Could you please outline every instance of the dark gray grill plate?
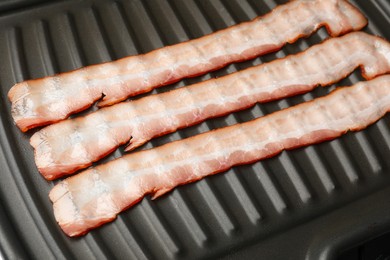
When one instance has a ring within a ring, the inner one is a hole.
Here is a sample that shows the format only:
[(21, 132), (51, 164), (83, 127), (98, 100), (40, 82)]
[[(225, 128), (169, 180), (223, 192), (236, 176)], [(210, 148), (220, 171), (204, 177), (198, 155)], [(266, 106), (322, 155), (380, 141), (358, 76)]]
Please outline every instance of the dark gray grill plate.
[[(1, 5), (0, 22), (0, 146), (0, 251), (5, 259), (27, 258), (44, 259), (62, 258), (95, 259), (192, 259), (226, 257), (230, 258), (301, 259), (305, 257), (309, 259), (330, 258), (345, 248), (390, 230), (390, 116), (386, 117), (362, 132), (349, 134), (333, 141), (288, 152), (252, 165), (237, 167), (229, 171), (177, 189), (156, 201), (145, 198), (141, 203), (121, 214), (117, 220), (91, 232), (82, 238), (71, 239), (65, 236), (55, 222), (47, 194), (54, 183), (44, 181), (35, 167), (32, 149), (29, 144), (31, 133), (23, 134), (14, 126), (10, 113), (10, 105), (5, 94), (15, 82), (67, 71), (88, 65), (112, 60), (198, 37), (268, 12), (277, 5), (287, 1), (259, 0), (94, 0), (74, 1), (32, 1), (36, 4), (21, 9), (22, 4), (11, 4), (12, 10)], [(200, 124), (154, 140), (140, 149), (144, 149), (213, 129), (249, 120), (327, 93), (334, 87), (319, 89), (305, 95), (256, 106), (250, 109)], [(161, 92), (225, 74), (303, 50), (327, 37), (326, 31), (322, 29), (310, 38), (287, 46), (281, 51), (247, 62), (239, 63), (201, 77), (186, 80), (154, 91)], [(366, 31), (390, 39), (390, 5), (388, 0), (351, 0), (369, 17), (369, 25)], [(357, 71), (338, 85), (350, 85), (362, 79)], [(110, 160), (123, 154), (122, 148), (105, 160)]]

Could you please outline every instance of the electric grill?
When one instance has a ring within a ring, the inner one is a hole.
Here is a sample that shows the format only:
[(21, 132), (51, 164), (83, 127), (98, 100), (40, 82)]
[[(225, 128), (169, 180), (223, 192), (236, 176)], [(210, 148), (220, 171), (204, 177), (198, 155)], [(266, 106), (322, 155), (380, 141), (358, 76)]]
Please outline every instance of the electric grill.
[[(33, 131), (24, 134), (13, 124), (7, 92), (14, 83), (33, 78), (38, 78), (139, 53), (145, 53), (157, 48), (195, 38), (266, 13), (285, 0), (113, 0), (27, 1), (19, 0), (0, 3), (0, 116), (0, 256), (6, 259), (32, 258), (37, 259), (219, 259), (334, 259), (343, 251), (390, 231), (390, 115), (386, 116), (375, 124), (360, 132), (348, 134), (335, 140), (283, 153), (275, 157), (249, 165), (236, 167), (226, 172), (180, 187), (153, 202), (147, 197), (140, 203), (119, 215), (118, 219), (79, 238), (69, 238), (64, 235), (55, 221), (48, 193), (55, 182), (45, 182), (35, 167), (32, 147), (28, 144)], [(202, 123), (153, 140), (139, 149), (146, 149), (213, 129), (249, 120), (327, 94), (337, 86), (354, 84), (362, 79), (358, 71), (332, 87), (318, 88), (310, 93), (265, 104), (259, 104), (249, 109)], [(327, 38), (326, 30), (321, 29), (311, 37), (286, 46), (280, 51), (247, 62), (237, 63), (217, 71), (154, 90), (152, 94), (162, 92), (226, 74), (301, 51)], [(390, 39), (390, 3), (386, 0), (351, 0), (350, 2), (363, 11), (370, 21), (364, 31)], [(102, 161), (111, 160), (125, 154), (121, 148)]]

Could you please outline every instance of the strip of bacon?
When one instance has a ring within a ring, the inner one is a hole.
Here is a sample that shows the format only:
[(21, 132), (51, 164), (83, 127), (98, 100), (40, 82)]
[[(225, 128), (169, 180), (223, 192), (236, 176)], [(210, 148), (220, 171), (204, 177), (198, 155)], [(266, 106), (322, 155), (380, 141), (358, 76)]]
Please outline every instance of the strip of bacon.
[(363, 28), (367, 22), (362, 14), (345, 0), (295, 0), (274, 9), (271, 13), (248, 22), (233, 26), (228, 28), (197, 39), (156, 50), (144, 55), (131, 56), (112, 62), (82, 68), (74, 71), (40, 79), (24, 81), (13, 86), (8, 94), (10, 100), (12, 104), (12, 115), (18, 127), (23, 131), (39, 126), (59, 121), (66, 118), (71, 114), (81, 111), (89, 107), (104, 96), (99, 105), (104, 106), (113, 104), (132, 96), (150, 91), (155, 88), (175, 82), (183, 78), (195, 76), (220, 68), (230, 63), (251, 59), (257, 56), (280, 49), (287, 42), (292, 43), (301, 37), (310, 35), (320, 27), (324, 25), (332, 36), (337, 36), (345, 33)]
[(180, 128), (188, 127), (206, 119), (222, 115), (252, 106), (257, 102), (264, 102), (309, 91), (319, 84), (323, 86), (339, 81), (359, 66), (362, 67), (363, 76), (368, 79), (390, 72), (390, 44), (383, 39), (360, 32), (354, 32), (339, 38), (332, 38), (301, 53), (216, 79), (203, 82), (169, 92), (150, 96), (131, 102), (126, 102), (102, 109), (83, 117), (63, 121), (45, 128), (35, 133), (31, 139), (31, 144), (35, 150), (35, 159), (37, 167), (45, 178), (51, 180), (86, 167), (108, 154), (121, 145), (130, 142), (126, 149), (127, 151), (136, 148), (154, 137), (173, 132)]
[(117, 214), (139, 202), (146, 195), (151, 193), (154, 199), (178, 186), (199, 180), (207, 176), (225, 171), (233, 166), (250, 163), (273, 156), (283, 151), (309, 145), (336, 138), (349, 131), (358, 131), (373, 123), (390, 111), (390, 75), (385, 75), (370, 81), (359, 83), (352, 87), (341, 88), (324, 97), (289, 108), (252, 121), (223, 128), (171, 143), (152, 149), (130, 154), (105, 164), (86, 170), (59, 183), (50, 191), (50, 198), (53, 203), (55, 217), (64, 232), (70, 236), (78, 236), (116, 218)]

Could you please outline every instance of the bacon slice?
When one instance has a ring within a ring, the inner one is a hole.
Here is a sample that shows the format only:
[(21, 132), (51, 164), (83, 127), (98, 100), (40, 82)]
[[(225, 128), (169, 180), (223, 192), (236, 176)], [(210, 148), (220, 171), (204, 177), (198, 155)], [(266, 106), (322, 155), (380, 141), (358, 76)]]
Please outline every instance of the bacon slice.
[(324, 97), (289, 108), (252, 121), (223, 128), (171, 143), (152, 149), (130, 154), (105, 164), (86, 170), (59, 183), (50, 191), (50, 198), (53, 203), (55, 217), (64, 232), (70, 236), (82, 235), (88, 231), (116, 218), (117, 214), (137, 203), (147, 194), (152, 194), (154, 199), (180, 185), (196, 181), (210, 175), (225, 171), (233, 166), (250, 163), (273, 156), (284, 150), (288, 150), (336, 138), (349, 131), (357, 131), (363, 129), (385, 115), (390, 109), (390, 75), (386, 75), (367, 82), (361, 82), (352, 87), (341, 88)]
[(257, 56), (280, 49), (287, 42), (291, 43), (304, 36), (308, 36), (320, 27), (325, 25), (330, 35), (335, 36), (360, 29), (368, 23), (362, 14), (345, 0), (295, 0), (274, 9), (271, 13), (248, 22), (233, 26), (200, 38), (183, 43), (158, 49), (147, 54), (128, 57), (112, 62), (82, 68), (74, 71), (40, 79), (24, 81), (13, 86), (8, 94), (10, 100), (12, 104), (12, 115), (18, 127), (23, 131), (39, 126), (59, 121), (66, 118), (71, 114), (81, 111), (89, 107), (103, 96), (103, 100), (98, 104), (102, 106), (111, 105), (132, 96), (150, 91), (155, 88), (175, 82), (183, 78), (199, 75), (222, 67), (230, 63), (251, 59)]
[(66, 120), (47, 127), (35, 133), (31, 139), (31, 144), (35, 150), (35, 159), (38, 169), (46, 179), (54, 179), (90, 165), (111, 152), (121, 145), (130, 142), (126, 149), (128, 151), (137, 147), (153, 138), (200, 122), (208, 118), (219, 116), (252, 106), (257, 102), (264, 102), (309, 91), (319, 84), (323, 86), (339, 81), (360, 65), (362, 68), (363, 76), (368, 79), (390, 71), (390, 44), (383, 39), (360, 32), (355, 32), (339, 38), (333, 38), (310, 48), (302, 53), (284, 58), (223, 77), (196, 84), (169, 92), (150, 96), (131, 102), (126, 102), (102, 109), (86, 116), (70, 120)]

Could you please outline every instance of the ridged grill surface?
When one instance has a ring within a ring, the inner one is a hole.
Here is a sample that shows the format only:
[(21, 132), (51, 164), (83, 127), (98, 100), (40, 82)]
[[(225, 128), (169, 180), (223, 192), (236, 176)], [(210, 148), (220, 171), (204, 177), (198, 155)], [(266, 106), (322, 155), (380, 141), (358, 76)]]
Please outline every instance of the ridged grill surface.
[[(167, 195), (154, 201), (147, 198), (134, 207), (119, 215), (117, 220), (91, 232), (82, 238), (67, 238), (55, 222), (47, 194), (54, 183), (45, 181), (37, 171), (29, 141), (32, 133), (23, 134), (14, 126), (10, 113), (10, 105), (6, 95), (13, 84), (26, 79), (37, 78), (148, 51), (201, 36), (253, 18), (266, 13), (286, 0), (173, 0), (167, 1), (115, 0), (75, 0), (44, 3), (0, 14), (0, 56), (2, 60), (0, 68), (0, 146), (1, 177), (0, 184), (0, 251), (4, 258), (69, 259), (184, 259), (215, 258), (256, 243), (328, 213), (349, 203), (390, 185), (390, 117), (386, 116), (368, 129), (357, 133), (350, 133), (336, 140), (280, 154), (273, 158), (245, 166), (235, 167), (227, 172), (176, 189)], [(145, 149), (214, 129), (249, 120), (326, 94), (336, 86), (314, 90), (308, 94), (256, 106), (246, 110), (199, 124), (153, 140), (139, 149)], [(327, 37), (326, 31), (322, 29), (311, 37), (287, 46), (280, 51), (246, 62), (231, 65), (221, 70), (154, 90), (153, 93), (163, 92), (207, 79), (227, 74), (303, 50)], [(364, 30), (390, 40), (390, 3), (386, 0), (355, 0), (351, 2), (363, 10), (369, 19), (369, 26)], [(358, 71), (336, 85), (350, 85), (362, 79)], [(111, 160), (124, 154), (121, 148), (102, 161)]]

